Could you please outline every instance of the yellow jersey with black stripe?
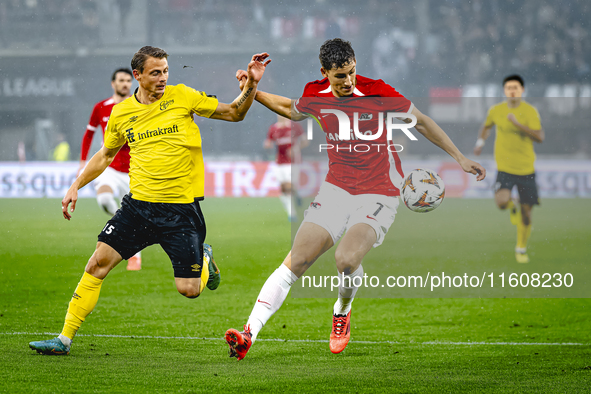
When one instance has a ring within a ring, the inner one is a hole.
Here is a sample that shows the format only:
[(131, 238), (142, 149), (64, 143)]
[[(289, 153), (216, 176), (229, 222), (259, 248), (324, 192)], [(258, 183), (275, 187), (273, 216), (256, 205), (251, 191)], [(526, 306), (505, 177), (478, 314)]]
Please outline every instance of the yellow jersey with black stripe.
[(496, 136), (494, 149), (494, 153), (498, 171), (504, 172), (515, 175), (527, 175), (535, 173), (534, 164), (536, 157), (533, 146), (533, 142), (531, 138), (520, 130), (507, 118), (510, 113), (514, 114), (518, 122), (534, 130), (541, 130), (541, 124), (539, 114), (536, 108), (530, 104), (522, 100), (518, 106), (511, 109), (506, 101), (502, 103), (495, 105), (490, 108), (486, 119), (485, 126), (489, 127), (495, 124), (496, 128)]
[(199, 129), (193, 120), (193, 114), (209, 118), (217, 109), (218, 99), (184, 85), (168, 85), (159, 101), (149, 104), (141, 104), (134, 95), (114, 106), (107, 127), (104, 138), (105, 147), (112, 149), (122, 146), (126, 141), (130, 148), (130, 189), (134, 199), (156, 203), (192, 203), (195, 198), (204, 198), (204, 167), (202, 153), (202, 143)]

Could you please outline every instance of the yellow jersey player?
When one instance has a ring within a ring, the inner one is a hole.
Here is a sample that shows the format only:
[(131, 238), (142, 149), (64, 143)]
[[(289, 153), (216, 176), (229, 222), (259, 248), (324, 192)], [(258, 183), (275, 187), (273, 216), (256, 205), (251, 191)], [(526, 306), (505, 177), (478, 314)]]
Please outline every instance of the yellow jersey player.
[(130, 146), (130, 193), (123, 198), (121, 207), (107, 223), (99, 235), (96, 250), (89, 260), (84, 273), (70, 301), (62, 333), (55, 339), (31, 342), (29, 346), (41, 354), (69, 355), (71, 342), (82, 323), (96, 306), (103, 280), (116, 265), (149, 245), (160, 244), (171, 260), (178, 292), (188, 298), (197, 298), (206, 287), (213, 291), (219, 285), (220, 274), (205, 243), (206, 227), (199, 203), (204, 198), (204, 169), (200, 131), (193, 119), (193, 115), (235, 122), (243, 120), (254, 99), (258, 84), (269, 61), (267, 53), (254, 55), (248, 66), (247, 82), (239, 96), (230, 104), (219, 103), (217, 98), (183, 85), (167, 85), (169, 71), (166, 52), (159, 48), (147, 46), (140, 49), (134, 56), (131, 63), (133, 74), (140, 85), (134, 94), (114, 107), (106, 129), (103, 147), (91, 159), (85, 169), (74, 182), (62, 201), (63, 216), (69, 221), (78, 199), (77, 191), (100, 175), (108, 166), (125, 143)]
[[(536, 156), (534, 151), (533, 142), (540, 143), (544, 141), (545, 135), (541, 125), (539, 114), (535, 107), (523, 100), (524, 82), (520, 75), (510, 75), (504, 79), (503, 84), (506, 101), (493, 106), (489, 110), (485, 123), (480, 130), (474, 151), (476, 155), (480, 154), (493, 126), (496, 126), (496, 136), (494, 148), (494, 154), (498, 171), (497, 179), (495, 185), (495, 201), (500, 210), (510, 209), (511, 223), (517, 226), (516, 260), (520, 263), (528, 263), (527, 244), (531, 233), (533, 205), (539, 205), (538, 191), (535, 178), (535, 171), (534, 164)], [(516, 185), (519, 195), (520, 211), (511, 198), (511, 191)]]

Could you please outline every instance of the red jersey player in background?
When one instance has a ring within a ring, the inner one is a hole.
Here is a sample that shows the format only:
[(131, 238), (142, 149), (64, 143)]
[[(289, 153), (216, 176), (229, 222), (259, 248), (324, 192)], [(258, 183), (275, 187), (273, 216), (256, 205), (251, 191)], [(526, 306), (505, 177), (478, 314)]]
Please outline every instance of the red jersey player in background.
[[(408, 114), (409, 118), (400, 118), (410, 124), (410, 115), (416, 118), (416, 130), (455, 159), (464, 171), (476, 175), (478, 181), (484, 179), (486, 171), (480, 164), (468, 159), (460, 152), (447, 135), (432, 119), (422, 113), (408, 100), (385, 82), (356, 75), (356, 61), (354, 51), (349, 42), (337, 38), (325, 42), (320, 49), (321, 73), (324, 79), (308, 83), (301, 98), (296, 100), (258, 91), (255, 99), (276, 113), (295, 121), (299, 121), (311, 116), (319, 121), (326, 135), (329, 159), (329, 172), (318, 194), (306, 212), (305, 217), (295, 237), (292, 249), (278, 269), (267, 279), (260, 292), (243, 332), (230, 328), (226, 333), (226, 340), (230, 347), (230, 355), (242, 360), (265, 323), (282, 305), (292, 285), (316, 260), (342, 238), (335, 252), (335, 262), (341, 279), (336, 303), (333, 308), (333, 323), (330, 338), (330, 351), (338, 354), (347, 346), (350, 336), (351, 304), (359, 287), (354, 286), (363, 278), (362, 260), (372, 247), (380, 246), (395, 217), (403, 174), (398, 155), (375, 142), (371, 152), (357, 153), (356, 146), (368, 142), (360, 139), (339, 139), (339, 125), (334, 114), (327, 115), (313, 102), (324, 103), (331, 99), (339, 105), (353, 102), (352, 98), (368, 96), (370, 103), (378, 97), (389, 97), (390, 110)], [(242, 87), (248, 74), (239, 69), (237, 77)], [(371, 135), (376, 135), (380, 123), (374, 121)]]
[(289, 220), (293, 222), (297, 220), (297, 214), (295, 209), (294, 198), (298, 199), (297, 192), (297, 187), (299, 184), (299, 163), (301, 163), (301, 154), (300, 149), (306, 146), (308, 142), (303, 136), (303, 129), (299, 124), (291, 122), (288, 118), (277, 115), (277, 122), (270, 126), (268, 133), (263, 145), (265, 149), (271, 149), (274, 143), (277, 146), (276, 167), (275, 175), (280, 185), (281, 192), (280, 199), (287, 213)]
[[(130, 147), (126, 144), (120, 149), (110, 166), (95, 180), (94, 185), (97, 195), (97, 201), (100, 207), (107, 213), (114, 216), (119, 207), (121, 198), (130, 191), (129, 184)], [(80, 164), (77, 176), (84, 170), (94, 134), (100, 126), (103, 136), (113, 107), (130, 96), (133, 73), (127, 68), (121, 68), (114, 71), (111, 80), (111, 85), (114, 93), (111, 97), (95, 104), (82, 141)], [(141, 254), (139, 252), (129, 259), (127, 267), (128, 270), (141, 270)]]

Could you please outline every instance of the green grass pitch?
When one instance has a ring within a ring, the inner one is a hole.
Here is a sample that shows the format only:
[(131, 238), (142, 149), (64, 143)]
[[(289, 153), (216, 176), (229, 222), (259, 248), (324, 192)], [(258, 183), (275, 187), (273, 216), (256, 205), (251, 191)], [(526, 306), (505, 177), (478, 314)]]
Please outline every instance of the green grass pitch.
[[(202, 203), (208, 226), (208, 240), (223, 274), (220, 288), (191, 301), (176, 293), (170, 261), (157, 245), (143, 252), (143, 269), (138, 272), (127, 272), (123, 261), (104, 282), (97, 307), (83, 325), (68, 357), (41, 356), (28, 348), (28, 341), (50, 338), (61, 330), (68, 302), (107, 218), (90, 198), (80, 201), (71, 223), (62, 218), (59, 199), (0, 200), (0, 393), (48, 392), (182, 392), (393, 392), (416, 393), (439, 392), (591, 392), (591, 301), (587, 298), (479, 298), (475, 292), (471, 298), (363, 298), (361, 293), (353, 305), (351, 342), (343, 354), (331, 355), (328, 346), (333, 298), (302, 298), (289, 296), (281, 310), (271, 319), (244, 361), (228, 358), (223, 334), (229, 327), (240, 328), (245, 323), (262, 284), (283, 259), (289, 248), (292, 233), (278, 199), (208, 199)], [(375, 265), (384, 271), (396, 269), (406, 274), (418, 270), (455, 266), (461, 272), (469, 269), (526, 270), (513, 261), (514, 232), (507, 215), (496, 210), (492, 200), (461, 200), (448, 198), (438, 210), (426, 215), (413, 214), (402, 206), (383, 246), (371, 252), (363, 263), (367, 273)], [(546, 200), (535, 211), (528, 269), (561, 270), (565, 264), (589, 264), (591, 229), (591, 200)], [(332, 250), (312, 268), (320, 273), (335, 273)], [(591, 284), (582, 268), (575, 280)]]

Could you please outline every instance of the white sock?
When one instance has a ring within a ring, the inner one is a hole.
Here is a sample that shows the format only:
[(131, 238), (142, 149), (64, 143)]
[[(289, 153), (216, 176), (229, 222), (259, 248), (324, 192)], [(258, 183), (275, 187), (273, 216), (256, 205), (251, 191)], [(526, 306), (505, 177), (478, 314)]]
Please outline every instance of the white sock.
[(352, 273), (348, 275), (342, 275), (340, 272), (339, 275), (343, 280), (339, 287), (338, 298), (334, 306), (333, 310), (334, 314), (343, 315), (347, 315), (351, 309), (351, 305), (358, 289), (359, 288), (354, 286), (354, 283), (361, 283), (361, 279), (355, 280), (353, 279), (358, 277), (362, 279), (364, 274), (363, 267), (360, 265), (357, 270)]
[(254, 307), (251, 313), (247, 323), (250, 327), (252, 335), (252, 342), (254, 342), (259, 332), (269, 319), (282, 305), (292, 285), (298, 279), (294, 273), (282, 263), (271, 275), (264, 284), (260, 292)]
[(70, 347), (72, 342), (73, 341), (69, 338), (61, 334), (58, 337), (63, 344), (67, 347)]
[(293, 216), (292, 215), (292, 203), (291, 194), (286, 194), (282, 193), (279, 197), (289, 217)]
[(137, 252), (134, 256), (140, 258), (141, 258), (141, 251)]
[(115, 214), (118, 209), (118, 204), (115, 199), (113, 193), (101, 193), (97, 195), (97, 201), (100, 207), (112, 216)]

